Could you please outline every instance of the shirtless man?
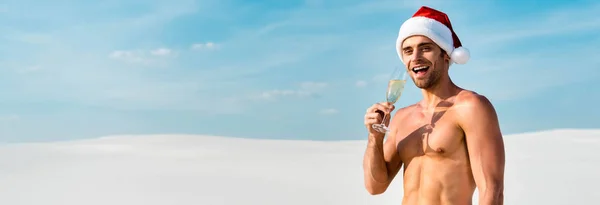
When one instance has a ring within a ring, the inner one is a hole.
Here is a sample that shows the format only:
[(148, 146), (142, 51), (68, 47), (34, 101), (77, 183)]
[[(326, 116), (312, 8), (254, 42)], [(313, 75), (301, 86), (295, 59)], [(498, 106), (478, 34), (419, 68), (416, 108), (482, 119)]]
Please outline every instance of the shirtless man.
[(368, 108), (364, 121), (369, 133), (367, 148), (364, 157), (364, 184), (369, 193), (373, 195), (384, 193), (403, 165), (404, 197), (401, 204), (408, 205), (471, 205), (475, 187), (479, 192), (479, 205), (503, 205), (504, 173), (505, 160), (504, 145), (496, 113), (493, 106), (487, 98), (474, 92), (459, 87), (452, 82), (448, 73), (451, 62), (465, 64), (469, 57), (469, 52), (462, 45), (452, 30), (449, 20), (444, 13), (427, 7), (422, 7), (418, 12), (401, 26), (397, 43), (397, 49), (401, 60), (406, 66), (414, 83), (422, 92), (422, 100), (412, 105), (399, 109), (389, 123), (390, 130), (388, 138), (384, 141), (385, 134), (373, 129), (371, 125), (382, 122), (382, 114), (389, 114), (394, 110), (394, 106), (388, 103), (378, 103)]

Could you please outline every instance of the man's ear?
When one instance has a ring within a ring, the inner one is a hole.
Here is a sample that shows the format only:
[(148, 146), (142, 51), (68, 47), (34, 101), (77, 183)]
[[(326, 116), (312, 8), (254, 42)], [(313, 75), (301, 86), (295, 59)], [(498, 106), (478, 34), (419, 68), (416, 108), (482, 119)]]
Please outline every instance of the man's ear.
[(451, 61), (451, 59), (449, 55), (447, 54), (449, 53), (444, 52), (443, 57), (445, 61), (449, 64)]

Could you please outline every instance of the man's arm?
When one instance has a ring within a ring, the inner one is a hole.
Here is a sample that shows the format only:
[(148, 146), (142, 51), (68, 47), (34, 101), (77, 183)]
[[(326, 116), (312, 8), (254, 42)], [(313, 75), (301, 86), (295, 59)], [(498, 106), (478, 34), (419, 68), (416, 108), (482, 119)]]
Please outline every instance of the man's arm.
[(479, 205), (502, 205), (503, 203), (505, 156), (504, 144), (496, 112), (490, 101), (484, 96), (473, 94), (464, 98), (464, 105), (460, 109), (461, 114), (459, 124), (465, 133), (468, 151), (470, 159), (471, 167), (479, 193)]
[(376, 195), (384, 193), (400, 169), (402, 164), (398, 154), (395, 141), (396, 131), (395, 120), (397, 117), (393, 117), (390, 123), (390, 130), (389, 135), (384, 143), (383, 136), (375, 136), (371, 134), (368, 137), (368, 143), (363, 162), (364, 180), (365, 186), (368, 192), (373, 195)]

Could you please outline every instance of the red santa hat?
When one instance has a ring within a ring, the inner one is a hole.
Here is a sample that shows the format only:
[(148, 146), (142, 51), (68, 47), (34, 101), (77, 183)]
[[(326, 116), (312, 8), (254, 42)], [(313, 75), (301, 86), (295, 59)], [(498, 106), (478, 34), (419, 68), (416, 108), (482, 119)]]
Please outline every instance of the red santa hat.
[(401, 52), (401, 45), (406, 38), (415, 35), (422, 35), (428, 37), (449, 54), (451, 61), (460, 64), (466, 64), (470, 57), (469, 50), (463, 47), (458, 37), (453, 30), (448, 16), (443, 12), (424, 6), (423, 6), (410, 18), (404, 22), (400, 28), (396, 44), (396, 49), (400, 58), (403, 63)]

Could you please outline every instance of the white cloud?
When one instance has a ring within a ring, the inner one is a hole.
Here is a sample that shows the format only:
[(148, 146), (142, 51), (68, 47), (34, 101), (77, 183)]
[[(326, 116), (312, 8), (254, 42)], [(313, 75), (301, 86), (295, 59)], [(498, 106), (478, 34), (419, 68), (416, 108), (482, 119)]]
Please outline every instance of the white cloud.
[(324, 90), (329, 84), (322, 82), (301, 82), (298, 89), (277, 89), (265, 91), (261, 92), (258, 97), (262, 99), (271, 100), (279, 99), (285, 97), (300, 97), (298, 98), (314, 97)]
[[(384, 195), (370, 196), (364, 188), (361, 165), (366, 144), (365, 140), (328, 142), (279, 140), (260, 140), (188, 135), (164, 135), (126, 136), (122, 135), (96, 139), (46, 143), (4, 144), (0, 146), (0, 182), (1, 204), (39, 205), (99, 205), (103, 204), (124, 205), (136, 204), (155, 205), (173, 204), (184, 205), (200, 204), (221, 205), (246, 204), (276, 205), (283, 204), (373, 205), (400, 204), (402, 200), (402, 178), (396, 178)], [(505, 204), (518, 205), (540, 204), (549, 205), (582, 204), (600, 200), (600, 196), (593, 191), (600, 180), (599, 172), (600, 154), (597, 150), (599, 130), (557, 130), (553, 131), (505, 136), (506, 153)], [(565, 166), (556, 166), (556, 161), (569, 163)], [(478, 204), (477, 190), (472, 204)], [(538, 146), (542, 140), (545, 146)], [(548, 186), (549, 180), (555, 184)]]
[(287, 97), (291, 96), (296, 97), (308, 97), (315, 93), (303, 90), (268, 90), (270, 91), (265, 91), (260, 94), (260, 97), (264, 99), (277, 99), (281, 97)]
[(165, 48), (157, 48), (159, 49), (152, 50), (151, 53), (152, 55), (159, 56), (167, 56), (172, 54), (173, 53), (171, 49)]
[(300, 96), (302, 97), (307, 96), (311, 93), (305, 91), (295, 90), (268, 90), (270, 91), (265, 91), (261, 93), (261, 97), (264, 98), (269, 99), (281, 96)]
[(109, 55), (110, 58), (119, 60), (123, 60), (128, 62), (132, 62), (141, 63), (146, 62), (146, 61), (141, 51), (131, 51), (121, 50), (118, 50), (111, 52)]
[(133, 50), (118, 50), (112, 51), (109, 55), (109, 59), (119, 60), (124, 62), (145, 65), (164, 65), (169, 58), (166, 57), (174, 57), (175, 55), (174, 51), (170, 49), (166, 48), (158, 48), (150, 50), (139, 49)]
[(215, 43), (211, 42), (206, 42), (208, 43), (196, 43), (191, 45), (191, 49), (194, 50), (206, 50), (217, 49), (218, 47), (219, 46)]
[(355, 86), (358, 87), (363, 87), (367, 86), (368, 83), (366, 81), (362, 80), (358, 80), (357, 82), (356, 80)]

